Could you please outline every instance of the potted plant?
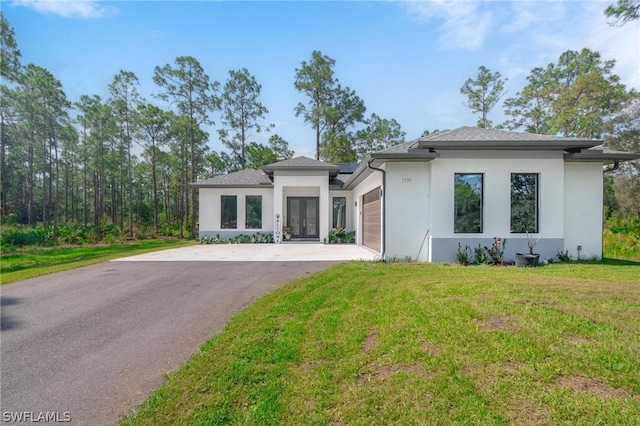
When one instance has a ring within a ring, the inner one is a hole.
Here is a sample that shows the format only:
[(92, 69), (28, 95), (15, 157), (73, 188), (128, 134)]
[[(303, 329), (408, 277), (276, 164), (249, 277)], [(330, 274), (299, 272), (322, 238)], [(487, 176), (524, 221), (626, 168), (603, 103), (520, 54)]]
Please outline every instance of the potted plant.
[(529, 249), (529, 253), (516, 253), (516, 266), (522, 267), (527, 266), (538, 266), (540, 254), (534, 252), (534, 248), (540, 239), (540, 236), (534, 241), (527, 231), (527, 245)]

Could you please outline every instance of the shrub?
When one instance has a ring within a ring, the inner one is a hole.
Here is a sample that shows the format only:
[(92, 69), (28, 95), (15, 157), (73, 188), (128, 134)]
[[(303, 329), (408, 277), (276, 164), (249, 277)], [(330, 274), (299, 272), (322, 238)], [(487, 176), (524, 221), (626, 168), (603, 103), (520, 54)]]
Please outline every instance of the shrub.
[(491, 263), (498, 265), (503, 264), (504, 260), (504, 254), (506, 243), (506, 239), (502, 239), (498, 237), (494, 237), (492, 247), (484, 247), (487, 254), (491, 259)]
[(345, 232), (343, 228), (334, 228), (336, 229), (332, 229), (329, 233), (329, 243), (334, 243), (343, 242), (346, 236)]
[(17, 225), (4, 226), (0, 227), (0, 245), (4, 247), (12, 246), (19, 247), (34, 245), (47, 245), (50, 234), (42, 225), (33, 226), (21, 225)]
[(472, 256), (472, 252), (470, 246), (467, 245), (463, 248), (460, 243), (458, 243), (457, 258), (459, 264), (466, 266), (470, 264), (471, 262)]
[(474, 253), (475, 263), (481, 265), (486, 264), (487, 262), (487, 255), (485, 251), (481, 246), (482, 245), (478, 244), (478, 247), (474, 249)]

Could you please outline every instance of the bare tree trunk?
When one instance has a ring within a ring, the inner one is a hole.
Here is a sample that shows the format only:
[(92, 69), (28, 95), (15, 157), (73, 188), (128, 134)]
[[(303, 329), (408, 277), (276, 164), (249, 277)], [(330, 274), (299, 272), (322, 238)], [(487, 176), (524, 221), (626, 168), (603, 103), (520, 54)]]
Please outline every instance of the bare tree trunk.
[(58, 152), (57, 143), (54, 149), (55, 155), (55, 177), (56, 181), (55, 190), (54, 214), (53, 221), (53, 237), (57, 239), (57, 232), (59, 209), (59, 169)]
[(5, 140), (5, 130), (4, 115), (0, 119), (0, 216), (4, 216), (8, 214), (7, 209), (7, 188), (6, 167)]
[(47, 194), (46, 187), (47, 189), (46, 180), (46, 155), (47, 151), (46, 146), (46, 138), (43, 137), (42, 142), (42, 150), (43, 148), (42, 157), (42, 218), (43, 226), (47, 226)]
[(28, 225), (33, 225), (33, 209), (34, 187), (34, 154), (33, 147), (31, 144), (28, 149), (28, 170), (29, 168), (27, 179), (27, 209)]

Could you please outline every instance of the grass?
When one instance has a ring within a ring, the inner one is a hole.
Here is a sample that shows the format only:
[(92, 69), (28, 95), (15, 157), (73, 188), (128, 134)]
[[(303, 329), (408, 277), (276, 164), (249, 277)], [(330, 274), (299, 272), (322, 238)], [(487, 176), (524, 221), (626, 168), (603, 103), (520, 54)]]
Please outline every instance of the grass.
[(118, 258), (171, 248), (179, 247), (195, 243), (195, 241), (170, 239), (155, 239), (124, 243), (71, 246), (60, 246), (48, 248), (40, 247), (33, 247), (2, 253), (0, 264), (0, 283), (5, 284), (20, 280), (81, 267)]
[(468, 267), (435, 264), (362, 262), (341, 264), (291, 283), (262, 298), (235, 317), (222, 332), (207, 343), (140, 407), (139, 411), (121, 420), (122, 425), (205, 424), (289, 425), (308, 424), (460, 424), (519, 425), (542, 424), (591, 425), (599, 424), (640, 425), (640, 263), (615, 261), (610, 264), (554, 264), (542, 268)]

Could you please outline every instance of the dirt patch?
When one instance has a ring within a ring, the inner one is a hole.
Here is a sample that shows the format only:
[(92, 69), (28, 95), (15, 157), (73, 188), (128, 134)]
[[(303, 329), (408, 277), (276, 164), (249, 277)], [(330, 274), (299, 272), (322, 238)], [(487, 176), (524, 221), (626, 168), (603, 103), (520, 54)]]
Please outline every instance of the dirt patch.
[(426, 371), (423, 367), (417, 364), (413, 364), (411, 365), (396, 365), (374, 366), (371, 372), (359, 375), (358, 379), (358, 383), (364, 386), (373, 381), (383, 381), (400, 372), (405, 372), (410, 373), (426, 381), (430, 379), (432, 375)]
[(551, 418), (548, 407), (539, 402), (528, 400), (511, 400), (509, 406), (513, 413), (514, 413), (510, 423), (524, 426), (539, 425), (546, 425), (551, 424)]
[(521, 361), (512, 360), (508, 361), (502, 362), (502, 368), (505, 374), (511, 376), (517, 374), (520, 370), (526, 366), (526, 363)]
[(519, 304), (526, 304), (534, 306), (544, 306), (551, 307), (555, 305), (557, 301), (551, 300), (539, 300), (524, 298), (516, 298), (515, 300), (514, 298), (514, 303)]
[(423, 344), (419, 347), (429, 355), (437, 355), (441, 352), (440, 351), (437, 347), (432, 344), (428, 342), (423, 342)]
[(482, 329), (489, 331), (500, 330), (513, 330), (516, 328), (513, 324), (513, 320), (517, 316), (504, 314), (499, 316), (485, 319), (478, 322)]
[(608, 399), (609, 398), (625, 398), (630, 395), (625, 390), (613, 387), (593, 379), (578, 375), (574, 376), (563, 376), (557, 379), (557, 383), (561, 386), (568, 387), (577, 392), (586, 392), (599, 397)]
[(578, 346), (585, 345), (589, 345), (593, 343), (592, 341), (582, 336), (573, 334), (571, 335), (566, 335), (565, 338), (568, 343), (573, 344)]
[(362, 347), (362, 351), (367, 352), (369, 352), (377, 343), (377, 331), (373, 328), (370, 333), (365, 340)]

